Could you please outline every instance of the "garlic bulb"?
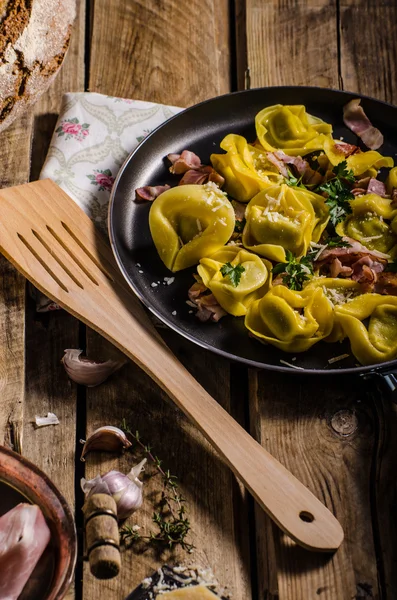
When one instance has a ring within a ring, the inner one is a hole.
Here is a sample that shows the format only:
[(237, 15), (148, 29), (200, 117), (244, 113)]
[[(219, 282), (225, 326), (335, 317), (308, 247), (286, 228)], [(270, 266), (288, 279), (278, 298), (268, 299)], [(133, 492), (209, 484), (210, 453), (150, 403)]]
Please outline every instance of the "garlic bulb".
[(113, 373), (126, 364), (127, 360), (118, 361), (110, 360), (103, 362), (96, 362), (85, 357), (81, 357), (82, 350), (76, 349), (66, 349), (62, 361), (65, 368), (66, 372), (70, 379), (79, 384), (89, 387), (93, 387), (102, 383)]
[(117, 427), (111, 426), (103, 426), (93, 432), (86, 441), (80, 440), (84, 445), (80, 460), (85, 461), (84, 457), (88, 452), (97, 450), (110, 451), (117, 451), (131, 446), (132, 445), (123, 431)]
[(104, 493), (112, 496), (117, 504), (117, 515), (119, 519), (126, 519), (138, 509), (141, 507), (143, 499), (142, 490), (143, 483), (137, 478), (142, 470), (147, 459), (145, 458), (126, 475), (114, 470), (109, 472), (104, 475), (98, 475), (94, 478), (88, 481), (84, 478), (81, 479), (81, 486), (83, 491), (88, 497), (94, 494), (100, 493)]

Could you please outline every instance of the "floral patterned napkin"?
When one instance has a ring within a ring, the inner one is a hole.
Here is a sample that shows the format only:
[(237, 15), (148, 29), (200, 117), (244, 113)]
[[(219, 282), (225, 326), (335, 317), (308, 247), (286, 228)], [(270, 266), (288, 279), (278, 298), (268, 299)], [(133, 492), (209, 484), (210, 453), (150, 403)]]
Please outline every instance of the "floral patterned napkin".
[[(159, 125), (182, 110), (181, 108), (141, 101), (119, 98), (93, 93), (68, 93), (64, 95), (60, 113), (40, 178), (49, 178), (56, 182), (90, 217), (103, 231), (107, 232), (107, 213), (110, 192), (117, 173), (127, 156), (142, 140), (146, 135)], [(57, 309), (56, 305), (36, 291), (36, 309), (40, 312)]]

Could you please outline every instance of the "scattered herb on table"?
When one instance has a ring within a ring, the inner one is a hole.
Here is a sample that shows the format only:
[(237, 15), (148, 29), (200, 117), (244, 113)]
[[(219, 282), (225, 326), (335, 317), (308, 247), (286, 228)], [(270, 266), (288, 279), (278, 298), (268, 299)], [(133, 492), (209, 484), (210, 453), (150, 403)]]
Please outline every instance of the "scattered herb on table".
[(143, 451), (150, 462), (161, 476), (163, 480), (163, 487), (159, 504), (159, 510), (154, 512), (152, 518), (153, 522), (157, 527), (157, 531), (144, 536), (140, 532), (140, 528), (135, 525), (124, 525), (120, 531), (122, 541), (126, 546), (130, 546), (134, 543), (139, 541), (146, 540), (150, 543), (162, 545), (172, 549), (179, 545), (185, 550), (189, 552), (193, 550), (194, 546), (186, 540), (191, 528), (187, 513), (184, 497), (180, 494), (176, 477), (162, 467), (162, 462), (157, 456), (153, 454), (150, 445), (144, 445), (137, 430), (134, 434), (124, 419), (123, 420), (121, 427), (130, 438), (132, 438)]
[(278, 264), (271, 270), (274, 275), (282, 274), (283, 283), (287, 285), (290, 289), (298, 291), (302, 290), (304, 282), (310, 279), (310, 276), (313, 275), (313, 268), (311, 260), (307, 256), (303, 257), (299, 260), (287, 249), (286, 254), (287, 262)]
[(234, 266), (229, 262), (227, 262), (221, 267), (220, 271), (224, 278), (228, 276), (233, 286), (236, 287), (240, 284), (241, 276), (245, 269), (242, 265), (238, 265)]

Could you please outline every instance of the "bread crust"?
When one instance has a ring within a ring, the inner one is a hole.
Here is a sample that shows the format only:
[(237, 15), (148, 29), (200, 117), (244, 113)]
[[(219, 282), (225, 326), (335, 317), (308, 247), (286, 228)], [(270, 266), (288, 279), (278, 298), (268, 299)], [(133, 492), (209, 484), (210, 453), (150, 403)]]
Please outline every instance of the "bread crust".
[(62, 63), (69, 45), (72, 26), (76, 12), (76, 0), (0, 0), (0, 132), (4, 129), (46, 90), (55, 76)]

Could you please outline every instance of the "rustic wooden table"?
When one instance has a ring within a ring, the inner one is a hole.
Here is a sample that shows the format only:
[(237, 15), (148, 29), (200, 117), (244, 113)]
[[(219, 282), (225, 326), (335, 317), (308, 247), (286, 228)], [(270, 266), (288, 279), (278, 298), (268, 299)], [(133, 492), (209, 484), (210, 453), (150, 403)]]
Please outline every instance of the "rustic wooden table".
[[(179, 479), (189, 507), (193, 541), (196, 547), (193, 555), (124, 552), (122, 575), (108, 582), (95, 581), (80, 558), (69, 599), (121, 599), (163, 562), (175, 560), (194, 560), (211, 565), (220, 581), (229, 585), (235, 599), (338, 600), (397, 597), (396, 467), (397, 463), (396, 412), (391, 404), (369, 396), (356, 380), (327, 382), (249, 371), (188, 344), (168, 332), (166, 338), (175, 352), (213, 396), (332, 510), (345, 528), (345, 542), (333, 556), (308, 553), (291, 543), (258, 508), (196, 430), (142, 371), (132, 364), (99, 388), (83, 389), (69, 382), (59, 362), (65, 348), (79, 347), (98, 359), (114, 352), (107, 342), (63, 311), (39, 316), (25, 292), (25, 280), (4, 260), (0, 260), (0, 441), (13, 445), (17, 436), (22, 436), (22, 453), (49, 474), (76, 511), (77, 524), (81, 526), (79, 478), (112, 468), (127, 469), (130, 457), (114, 458), (104, 454), (91, 455), (86, 463), (79, 463), (79, 440), (103, 424), (118, 424), (123, 417), (140, 432)], [(1, 135), (0, 179), (3, 187), (37, 179), (53, 130), (63, 91), (86, 90), (183, 106), (238, 89), (279, 84), (314, 85), (352, 90), (397, 103), (397, 4), (395, 0), (183, 0), (78, 0), (78, 15), (68, 56), (56, 81), (33, 110)], [(60, 426), (34, 430), (32, 420), (50, 410), (59, 416)], [(148, 503), (135, 517), (141, 526), (150, 527), (151, 508)], [(146, 486), (148, 496), (159, 488), (155, 477)]]

